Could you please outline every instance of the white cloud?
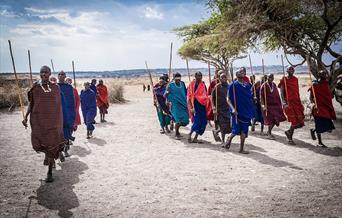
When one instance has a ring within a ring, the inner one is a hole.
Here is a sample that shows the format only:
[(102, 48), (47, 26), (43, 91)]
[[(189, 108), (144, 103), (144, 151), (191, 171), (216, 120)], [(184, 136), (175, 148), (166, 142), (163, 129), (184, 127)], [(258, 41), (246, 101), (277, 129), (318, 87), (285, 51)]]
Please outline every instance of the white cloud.
[(158, 12), (157, 8), (147, 7), (144, 10), (144, 16), (147, 18), (152, 19), (156, 19), (160, 20), (164, 19), (164, 16), (162, 12)]

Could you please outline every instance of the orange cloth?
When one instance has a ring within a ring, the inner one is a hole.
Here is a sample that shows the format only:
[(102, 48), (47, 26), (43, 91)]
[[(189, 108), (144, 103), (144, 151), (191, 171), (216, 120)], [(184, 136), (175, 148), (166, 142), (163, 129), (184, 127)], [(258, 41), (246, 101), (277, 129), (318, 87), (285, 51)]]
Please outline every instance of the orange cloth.
[[(206, 112), (208, 118), (210, 116), (211, 106), (211, 102), (207, 95), (207, 90), (205, 85), (203, 81), (200, 82), (195, 92), (195, 89), (196, 80), (193, 80), (189, 85), (187, 95), (188, 100), (190, 101), (193, 106), (194, 104), (195, 99), (202, 105), (206, 107)], [(191, 120), (193, 120), (193, 115), (191, 112), (190, 107), (191, 109), (190, 104), (188, 104), (188, 108)]]
[[(304, 126), (304, 108), (301, 102), (299, 91), (298, 78), (294, 76), (289, 77), (291, 78), (286, 77), (286, 88), (285, 89), (285, 85), (284, 78), (281, 79), (279, 84), (278, 85), (279, 88), (284, 88), (284, 97), (287, 103), (288, 107), (285, 108), (284, 111), (286, 115), (288, 120), (294, 128), (295, 127), (300, 127)], [(286, 93), (286, 89), (287, 89), (288, 93), (287, 95)]]
[(74, 129), (76, 128), (77, 130), (77, 126), (80, 125), (81, 125), (80, 112), (79, 114), (80, 102), (80, 97), (76, 88), (73, 88), (73, 91), (75, 99), (75, 109), (76, 113), (74, 125)]
[(97, 86), (97, 92), (98, 94), (96, 98), (97, 98), (97, 105), (100, 109), (100, 107), (105, 107), (103, 108), (108, 109), (109, 105), (108, 93), (107, 88), (105, 85), (99, 84)]

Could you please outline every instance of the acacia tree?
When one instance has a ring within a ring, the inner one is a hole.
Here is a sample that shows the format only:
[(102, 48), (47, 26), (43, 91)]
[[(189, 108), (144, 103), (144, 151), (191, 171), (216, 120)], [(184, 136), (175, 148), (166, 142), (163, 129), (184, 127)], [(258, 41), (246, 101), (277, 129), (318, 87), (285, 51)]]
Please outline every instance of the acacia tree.
[[(323, 70), (329, 73), (330, 77), (330, 87), (333, 91), (339, 78), (342, 74), (342, 64), (341, 47), (336, 45), (341, 45), (342, 25), (342, 2), (337, 0), (210, 0), (208, 3), (214, 13), (221, 15), (220, 24), (216, 26), (221, 29), (227, 39), (244, 38), (248, 39), (248, 42), (256, 45), (261, 42), (267, 50), (275, 50), (281, 48), (284, 50), (285, 55), (296, 55), (302, 58), (301, 63), (290, 63), (295, 66), (304, 64), (307, 58), (309, 67), (315, 78), (319, 70)], [(323, 61), (326, 56), (329, 56), (330, 61)]]
[(223, 69), (227, 73), (231, 62), (237, 59), (244, 57), (240, 55), (244, 50), (245, 44), (242, 39), (236, 39), (228, 41), (225, 39), (227, 39), (217, 27), (220, 23), (221, 16), (213, 14), (211, 18), (207, 20), (200, 23), (182, 27), (175, 29), (175, 31), (179, 37), (183, 38), (184, 42), (183, 46), (178, 50), (178, 54), (183, 58), (187, 58), (204, 62), (209, 63), (219, 69)]

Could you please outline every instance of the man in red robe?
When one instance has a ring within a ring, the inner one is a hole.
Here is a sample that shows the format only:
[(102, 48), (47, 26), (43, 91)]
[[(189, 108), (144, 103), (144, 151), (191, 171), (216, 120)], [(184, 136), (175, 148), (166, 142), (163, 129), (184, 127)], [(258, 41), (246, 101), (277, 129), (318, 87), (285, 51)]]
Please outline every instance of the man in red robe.
[(287, 117), (287, 119), (291, 124), (290, 128), (285, 132), (286, 137), (287, 136), (289, 144), (295, 145), (292, 137), (295, 129), (300, 128), (304, 126), (304, 108), (301, 102), (299, 90), (298, 78), (293, 75), (295, 70), (292, 66), (287, 68), (287, 72), (288, 76), (281, 79), (278, 85), (280, 89), (281, 93), (281, 97), (283, 104), (284, 111)]
[[(314, 81), (313, 86), (309, 89), (310, 93), (310, 98), (311, 102), (316, 104), (312, 110), (312, 114), (314, 118), (315, 124), (315, 129), (311, 129), (311, 135), (313, 140), (316, 140), (315, 132), (317, 134), (318, 141), (320, 146), (325, 147), (327, 146), (323, 144), (321, 137), (321, 133), (327, 132), (331, 132), (335, 127), (332, 120), (336, 120), (336, 114), (332, 102), (333, 97), (329, 88), (329, 84), (326, 79), (326, 74), (324, 71), (320, 71), (318, 75), (318, 80)], [(313, 91), (314, 88), (314, 93)]]
[(105, 114), (109, 113), (108, 112), (109, 105), (108, 92), (107, 87), (103, 84), (103, 80), (99, 80), (99, 84), (97, 86), (97, 93), (98, 91), (97, 98), (97, 105), (99, 109), (100, 113), (100, 122), (107, 122), (105, 119)]

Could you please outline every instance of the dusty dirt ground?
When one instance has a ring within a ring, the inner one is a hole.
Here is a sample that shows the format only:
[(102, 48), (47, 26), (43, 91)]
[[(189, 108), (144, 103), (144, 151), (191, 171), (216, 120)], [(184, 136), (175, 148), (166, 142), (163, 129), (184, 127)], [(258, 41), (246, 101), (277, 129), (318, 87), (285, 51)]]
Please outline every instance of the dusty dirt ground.
[[(342, 164), (341, 121), (335, 123), (337, 130), (330, 134), (325, 134), (323, 138), (329, 148), (325, 149), (316, 147), (316, 143), (310, 139), (308, 128), (313, 126), (313, 122), (306, 122), (306, 127), (295, 133), (296, 146), (287, 145), (283, 131), (290, 124), (284, 123), (273, 131), (278, 139), (274, 141), (267, 140), (257, 133), (251, 133), (246, 142), (246, 148), (251, 153), (247, 155), (239, 155), (238, 150), (238, 138), (234, 140), (230, 151), (223, 149), (213, 140), (210, 126), (200, 139), (204, 144), (188, 144), (185, 137), (180, 141), (176, 141), (173, 134), (163, 135), (159, 134), (159, 126), (154, 108), (151, 103), (151, 93), (142, 93), (140, 86), (125, 86), (125, 97), (129, 99), (128, 103), (121, 105), (111, 105), (107, 119), (109, 123), (97, 124), (93, 139), (85, 140), (85, 125), (80, 126), (76, 134), (76, 140), (71, 150), (72, 156), (63, 163), (57, 162), (57, 167), (54, 172), (55, 182), (48, 184), (44, 182), (47, 168), (42, 165), (44, 155), (33, 152), (30, 142), (30, 129), (24, 129), (21, 125), (21, 112), (1, 113), (0, 118), (0, 217), (225, 217), (342, 217)], [(184, 136), (189, 130), (188, 126), (180, 131)]]

